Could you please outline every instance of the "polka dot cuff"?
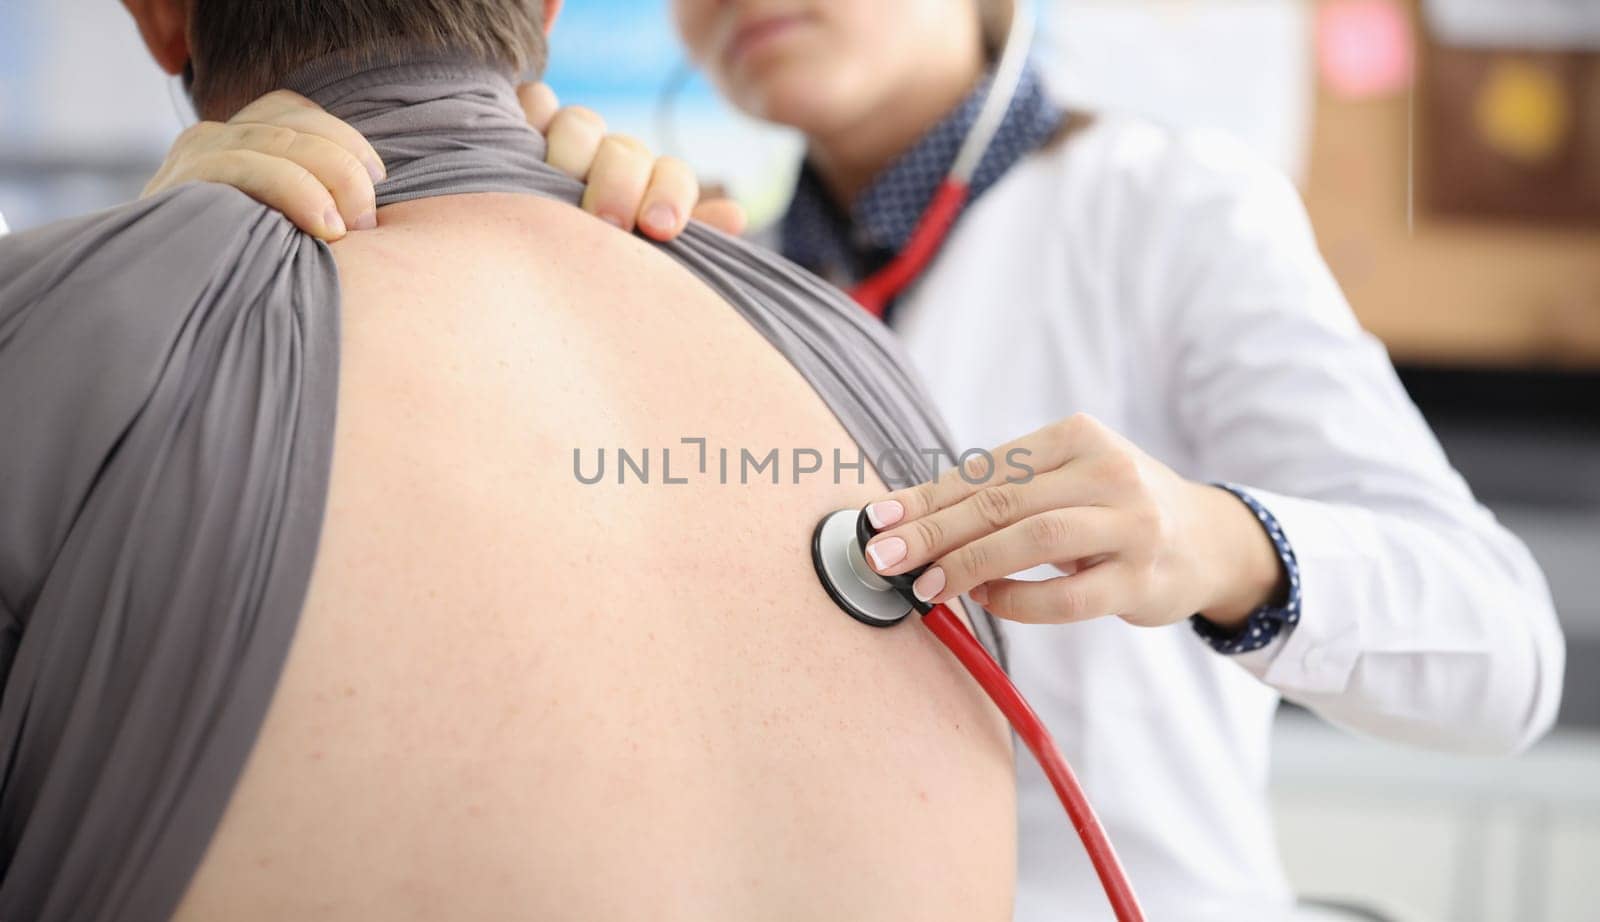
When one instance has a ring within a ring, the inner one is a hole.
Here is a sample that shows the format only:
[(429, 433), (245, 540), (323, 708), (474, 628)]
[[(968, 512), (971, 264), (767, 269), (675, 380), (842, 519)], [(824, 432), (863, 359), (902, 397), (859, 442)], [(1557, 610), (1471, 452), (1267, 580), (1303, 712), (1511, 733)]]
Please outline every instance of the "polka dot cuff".
[(1198, 614), (1191, 617), (1191, 622), (1197, 633), (1219, 653), (1230, 655), (1245, 653), (1261, 649), (1299, 622), (1301, 606), (1300, 576), (1296, 556), (1274, 515), (1242, 487), (1220, 482), (1217, 486), (1233, 494), (1252, 511), (1271, 539), (1288, 582), (1288, 597), (1283, 605), (1263, 605), (1252, 612), (1245, 624), (1233, 632), (1223, 629)]

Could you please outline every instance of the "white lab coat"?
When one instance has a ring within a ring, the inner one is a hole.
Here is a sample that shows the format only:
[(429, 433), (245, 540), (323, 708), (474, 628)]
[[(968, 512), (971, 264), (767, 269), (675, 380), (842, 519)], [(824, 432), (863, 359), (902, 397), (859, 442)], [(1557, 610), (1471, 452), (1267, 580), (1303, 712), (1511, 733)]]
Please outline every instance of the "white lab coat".
[[(894, 323), (962, 448), (993, 446), (1076, 412), (1087, 411), (1190, 479), (1244, 484), (1277, 515), (1299, 559), (1303, 589), (1303, 619), (1287, 638), (1245, 657), (1215, 654), (1186, 623), (1146, 630), (1110, 617), (1072, 626), (1006, 626), (1014, 677), (1065, 747), (1153, 920), (1266, 920), (1281, 917), (1293, 902), (1277, 856), (1266, 794), (1269, 729), (1280, 694), (1358, 732), (1441, 749), (1502, 754), (1527, 746), (1551, 725), (1560, 696), (1565, 651), (1543, 576), (1525, 548), (1473, 499), (1400, 385), (1381, 345), (1360, 329), (1321, 258), (1294, 187), (1219, 137), (1177, 136), (1137, 121), (1104, 117), (1083, 132), (1027, 159), (978, 200), (958, 224), (939, 259), (897, 310)], [(1110, 918), (1090, 867), (1041, 774), (1024, 751), (1019, 758), (1020, 875), (1016, 917), (1023, 922)]]

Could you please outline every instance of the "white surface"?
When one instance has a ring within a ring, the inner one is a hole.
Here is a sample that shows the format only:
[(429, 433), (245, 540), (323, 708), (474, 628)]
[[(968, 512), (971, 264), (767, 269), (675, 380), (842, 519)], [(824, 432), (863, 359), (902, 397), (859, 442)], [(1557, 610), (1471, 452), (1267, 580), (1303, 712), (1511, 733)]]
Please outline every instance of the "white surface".
[(1484, 47), (1569, 49), (1600, 48), (1600, 3), (1595, 0), (1425, 0), (1425, 13), (1439, 40), (1447, 44)]
[(1475, 759), (1426, 753), (1339, 733), (1303, 714), (1289, 713), (1279, 719), (1273, 747), (1273, 799), (1279, 837), (1293, 884), (1305, 894), (1359, 901), (1384, 908), (1405, 922), (1499, 922), (1590, 922), (1600, 901), (1600, 883), (1595, 856), (1600, 853), (1600, 734), (1560, 730), (1518, 759)]
[(1134, 113), (1173, 127), (1221, 130), (1235, 136), (1283, 172), (1297, 179), (1303, 177), (1312, 105), (1315, 93), (1310, 8), (1306, 0), (1225, 0), (1219, 3), (1190, 0), (1041, 0), (1041, 40), (1036, 55), (1053, 87), (1065, 98), (1077, 104)]
[[(1084, 410), (1189, 477), (1244, 483), (1278, 515), (1301, 561), (1304, 586), (1304, 619), (1288, 640), (1265, 654), (1229, 660), (1210, 651), (1185, 623), (1148, 631), (1109, 617), (1066, 627), (1007, 626), (1014, 676), (1064, 745), (1156, 919), (1269, 919), (1288, 904), (1264, 796), (1275, 689), (1335, 719), (1375, 734), (1471, 750), (1511, 749), (1539, 733), (1552, 719), (1561, 681), (1562, 646), (1544, 583), (1526, 550), (1473, 501), (1400, 387), (1380, 345), (1361, 332), (1321, 259), (1294, 188), (1237, 145), (1215, 137), (1180, 137), (1130, 120), (1105, 118), (1051, 155), (1027, 160), (974, 205), (956, 228), (947, 249), (897, 314), (896, 327), (961, 447), (995, 445)], [(1043, 778), (1025, 758), (1021, 772), (1019, 919), (1103, 918), (1103, 898)]]

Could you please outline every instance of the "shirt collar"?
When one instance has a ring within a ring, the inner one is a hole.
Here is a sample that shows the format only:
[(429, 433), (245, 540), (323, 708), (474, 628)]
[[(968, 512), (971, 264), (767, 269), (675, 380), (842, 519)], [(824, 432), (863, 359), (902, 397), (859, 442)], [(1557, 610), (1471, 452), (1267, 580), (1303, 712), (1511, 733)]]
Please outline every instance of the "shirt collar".
[[(977, 118), (992, 78), (992, 72), (949, 114), (912, 147), (895, 160), (861, 192), (846, 213), (833, 202), (821, 180), (808, 163), (803, 166), (792, 201), (780, 224), (783, 254), (800, 265), (836, 280), (859, 280), (883, 265), (904, 246), (957, 156), (960, 147)], [(1059, 127), (1066, 114), (1048, 96), (1034, 65), (1029, 61), (1022, 73), (1015, 96), (973, 178), (966, 206), (975, 201), (1021, 159), (1043, 144)]]

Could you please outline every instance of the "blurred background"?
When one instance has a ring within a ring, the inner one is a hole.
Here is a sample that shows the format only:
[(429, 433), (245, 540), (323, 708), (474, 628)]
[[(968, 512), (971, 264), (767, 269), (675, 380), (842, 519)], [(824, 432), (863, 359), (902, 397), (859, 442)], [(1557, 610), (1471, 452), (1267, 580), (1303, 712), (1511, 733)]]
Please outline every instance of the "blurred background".
[[(1362, 322), (1386, 342), (1409, 389), (1480, 496), (1528, 542), (1547, 570), (1566, 631), (1569, 656), (1561, 725), (1528, 756), (1513, 761), (1437, 757), (1352, 738), (1284, 707), (1275, 751), (1274, 794), (1289, 874), (1303, 893), (1412, 920), (1596, 920), (1600, 908), (1600, 0), (1036, 0), (1042, 32), (1035, 51), (1058, 95), (1079, 106), (1133, 110), (1168, 124), (1223, 129), (1243, 139), (1299, 182), (1322, 247)], [(18, 230), (134, 198), (190, 115), (176, 87), (150, 64), (127, 17), (112, 0), (0, 0), (0, 212)], [(663, 0), (570, 0), (559, 24), (548, 79), (565, 102), (589, 105), (663, 152), (678, 153), (744, 201), (757, 224), (781, 211), (801, 153), (796, 139), (733, 114), (682, 63)]]

